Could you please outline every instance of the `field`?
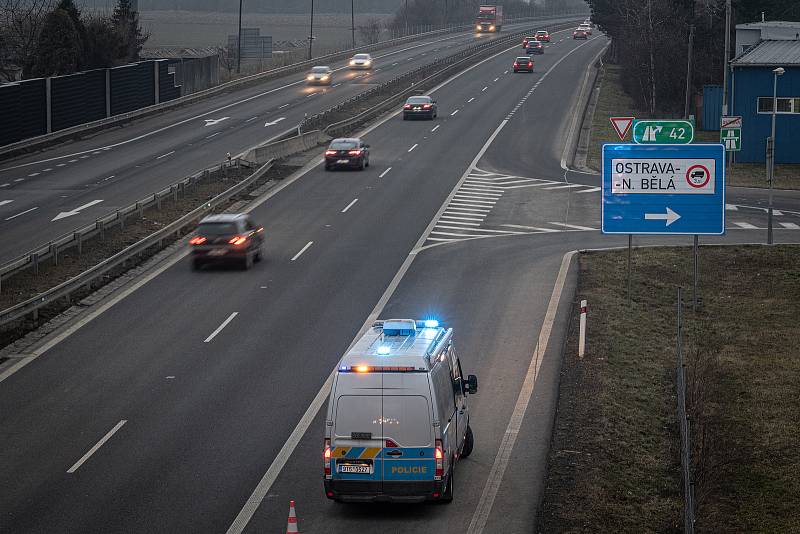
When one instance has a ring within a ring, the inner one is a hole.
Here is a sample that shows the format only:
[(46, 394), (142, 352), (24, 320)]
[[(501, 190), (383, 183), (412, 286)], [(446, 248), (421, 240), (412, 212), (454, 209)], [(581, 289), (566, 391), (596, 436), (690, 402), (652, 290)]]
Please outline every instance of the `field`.
[[(237, 33), (238, 13), (215, 13), (176, 11), (143, 11), (140, 17), (143, 27), (152, 33), (146, 47), (198, 47), (221, 46), (227, 44), (227, 36)], [(271, 35), (276, 46), (282, 42), (292, 42), (306, 46), (310, 21), (308, 15), (278, 15), (262, 13), (243, 13), (242, 27), (259, 27), (262, 35)], [(315, 14), (314, 22), (315, 48), (322, 52), (347, 47), (351, 42), (351, 22), (349, 14)], [(358, 14), (355, 21), (357, 41), (359, 39), (358, 27), (375, 18), (385, 21), (389, 19), (390, 15), (384, 14)]]
[(690, 248), (633, 249), (632, 306), (626, 306), (626, 252), (618, 251), (583, 254), (580, 259), (580, 277), (576, 301), (588, 299), (587, 355), (577, 358), (577, 328), (572, 324), (562, 367), (558, 407), (538, 532), (681, 532), (682, 500), (676, 396), (676, 287), (684, 286), (684, 354), (687, 362), (689, 411), (693, 443), (693, 472), (697, 505), (696, 528), (697, 533), (800, 533), (800, 458), (798, 451), (800, 410), (800, 328), (796, 315), (800, 289), (800, 248), (795, 246), (743, 247), (701, 247), (700, 252), (700, 308), (693, 313), (691, 285), (692, 257)]

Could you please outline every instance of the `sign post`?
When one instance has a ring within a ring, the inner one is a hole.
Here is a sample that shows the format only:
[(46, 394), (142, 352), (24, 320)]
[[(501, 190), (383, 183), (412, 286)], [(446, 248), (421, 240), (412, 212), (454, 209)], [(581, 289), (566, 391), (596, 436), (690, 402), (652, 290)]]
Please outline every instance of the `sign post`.
[[(694, 308), (697, 309), (698, 241), (698, 235), (723, 235), (725, 231), (725, 147), (720, 144), (661, 145), (607, 144), (603, 146), (601, 228), (603, 234), (629, 234), (628, 271), (630, 267), (631, 236), (635, 234), (662, 235), (694, 235)], [(630, 272), (627, 291), (630, 296)]]

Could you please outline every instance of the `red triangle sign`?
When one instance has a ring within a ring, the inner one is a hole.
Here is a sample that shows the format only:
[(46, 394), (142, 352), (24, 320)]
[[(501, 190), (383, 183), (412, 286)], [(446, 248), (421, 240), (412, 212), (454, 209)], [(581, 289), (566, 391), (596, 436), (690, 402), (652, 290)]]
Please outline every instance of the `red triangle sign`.
[(619, 137), (621, 141), (624, 141), (630, 129), (635, 118), (633, 117), (611, 117), (610, 120)]

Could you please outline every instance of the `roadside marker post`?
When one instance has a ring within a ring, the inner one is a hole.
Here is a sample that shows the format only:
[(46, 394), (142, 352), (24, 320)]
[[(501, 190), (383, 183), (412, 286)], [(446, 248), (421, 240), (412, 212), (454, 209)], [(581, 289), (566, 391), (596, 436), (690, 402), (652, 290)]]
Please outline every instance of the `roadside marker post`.
[(579, 341), (579, 357), (582, 358), (585, 353), (586, 322), (587, 314), (587, 300), (581, 300), (580, 306)]

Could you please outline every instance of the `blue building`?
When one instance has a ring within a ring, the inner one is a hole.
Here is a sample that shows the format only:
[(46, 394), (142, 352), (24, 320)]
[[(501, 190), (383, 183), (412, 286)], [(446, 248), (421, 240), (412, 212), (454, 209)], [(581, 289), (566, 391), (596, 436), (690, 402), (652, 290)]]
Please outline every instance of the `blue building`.
[(785, 68), (785, 74), (777, 78), (776, 148), (775, 153), (775, 163), (800, 163), (800, 38), (775, 40), (767, 39), (746, 47), (743, 52), (731, 61), (730, 92), (730, 115), (743, 117), (742, 150), (736, 154), (736, 162), (765, 162), (766, 140), (771, 134), (774, 68), (781, 67)]

